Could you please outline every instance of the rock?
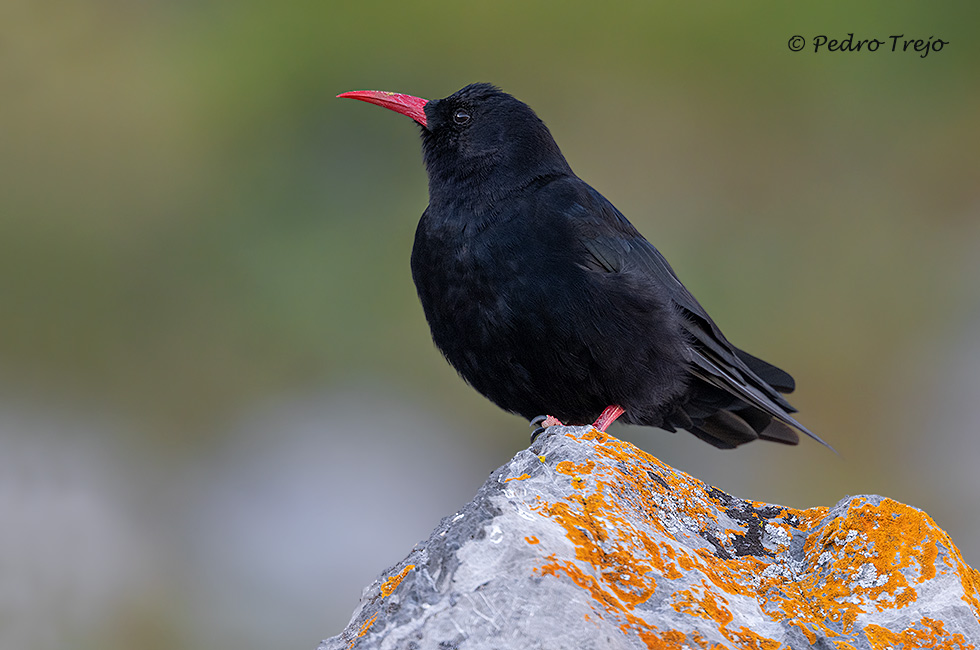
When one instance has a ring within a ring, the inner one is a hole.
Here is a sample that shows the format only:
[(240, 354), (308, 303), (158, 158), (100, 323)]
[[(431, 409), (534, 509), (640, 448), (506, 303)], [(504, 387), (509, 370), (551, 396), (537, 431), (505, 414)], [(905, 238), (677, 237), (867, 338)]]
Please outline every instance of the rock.
[(834, 506), (800, 510), (738, 499), (670, 467), (637, 448), (589, 427), (554, 427), (492, 475), (465, 509), (443, 520), (434, 533), (366, 590), (347, 630), (321, 644), (320, 650), (381, 649), (692, 649), (749, 648), (759, 650), (822, 648), (835, 650), (929, 648), (965, 650), (980, 643), (980, 573), (967, 566), (946, 533), (920, 510), (880, 496), (850, 496)]

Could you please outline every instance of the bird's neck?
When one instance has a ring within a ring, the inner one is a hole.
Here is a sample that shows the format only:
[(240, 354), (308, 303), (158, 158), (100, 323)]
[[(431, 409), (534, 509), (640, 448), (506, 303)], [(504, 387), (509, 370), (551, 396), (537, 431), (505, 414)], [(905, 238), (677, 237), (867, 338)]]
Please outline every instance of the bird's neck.
[(543, 160), (524, 159), (518, 166), (506, 161), (482, 160), (469, 165), (465, 163), (446, 166), (427, 165), (429, 184), (429, 204), (432, 209), (444, 215), (458, 215), (462, 218), (482, 220), (493, 218), (500, 203), (523, 192), (529, 187), (551, 178), (573, 174), (565, 159), (560, 157)]
[(504, 193), (473, 177), (454, 178), (451, 183), (441, 178), (432, 178), (430, 174), (429, 187), (429, 210), (432, 216), (447, 226), (458, 221), (457, 226), (462, 227), (466, 225), (475, 226), (481, 230), (495, 219), (497, 211), (496, 207)]

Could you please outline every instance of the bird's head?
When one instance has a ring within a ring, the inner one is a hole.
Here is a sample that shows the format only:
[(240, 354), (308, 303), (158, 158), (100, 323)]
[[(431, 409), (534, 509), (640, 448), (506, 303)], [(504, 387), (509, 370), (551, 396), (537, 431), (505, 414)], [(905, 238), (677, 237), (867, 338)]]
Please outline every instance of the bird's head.
[(427, 100), (409, 95), (379, 91), (350, 91), (337, 97), (358, 99), (384, 107), (412, 118), (422, 127), (423, 155), (430, 182), (430, 193), (446, 186), (463, 186), (497, 192), (506, 191), (539, 176), (556, 173), (572, 173), (546, 126), (527, 105), (491, 84), (476, 82), (443, 99)]

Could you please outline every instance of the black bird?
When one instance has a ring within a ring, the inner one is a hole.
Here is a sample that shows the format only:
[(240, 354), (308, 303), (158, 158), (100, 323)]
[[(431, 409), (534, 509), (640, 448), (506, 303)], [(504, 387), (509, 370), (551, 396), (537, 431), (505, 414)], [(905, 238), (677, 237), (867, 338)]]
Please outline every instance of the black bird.
[(418, 225), (411, 260), (412, 274), (435, 344), (465, 380), (501, 408), (544, 424), (593, 422), (602, 431), (621, 414), (623, 422), (690, 432), (718, 448), (730, 448), (759, 438), (797, 445), (797, 429), (826, 445), (791, 416), (795, 409), (780, 395), (795, 389), (790, 374), (733, 346), (675, 274), (665, 259), (608, 200), (573, 173), (548, 129), (530, 107), (492, 85), (477, 82), (439, 101), (383, 91), (350, 91), (337, 96), (376, 104), (412, 118), (420, 126), (429, 185), (429, 204)]

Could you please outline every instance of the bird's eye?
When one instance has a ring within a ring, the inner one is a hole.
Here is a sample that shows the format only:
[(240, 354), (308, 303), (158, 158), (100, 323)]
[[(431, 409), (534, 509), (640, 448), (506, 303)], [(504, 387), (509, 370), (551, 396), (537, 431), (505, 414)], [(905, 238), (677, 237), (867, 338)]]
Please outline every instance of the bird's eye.
[(464, 109), (460, 109), (455, 112), (453, 118), (455, 123), (459, 125), (463, 125), (469, 122), (471, 118), (469, 112)]

